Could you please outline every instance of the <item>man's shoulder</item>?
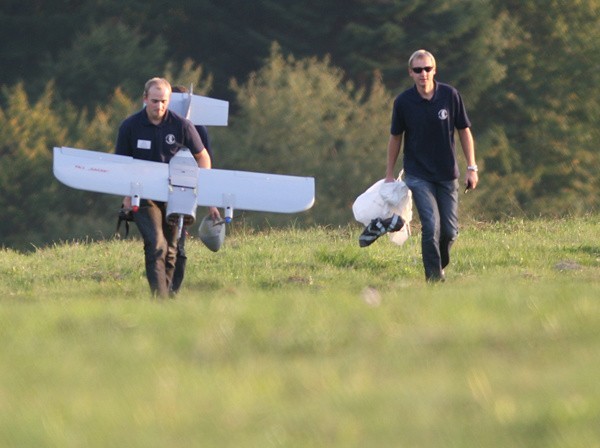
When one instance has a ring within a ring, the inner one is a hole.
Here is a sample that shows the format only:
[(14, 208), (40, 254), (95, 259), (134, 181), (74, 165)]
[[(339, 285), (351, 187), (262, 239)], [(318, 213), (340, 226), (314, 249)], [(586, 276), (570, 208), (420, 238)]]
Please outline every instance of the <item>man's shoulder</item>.
[(449, 84), (440, 82), (436, 82), (438, 91), (439, 92), (443, 94), (450, 95), (455, 95), (459, 94), (458, 89)]
[(413, 86), (403, 91), (397, 96), (395, 101), (399, 102), (408, 100), (412, 100), (416, 98), (419, 96), (414, 85)]
[(402, 92), (395, 98), (394, 103), (394, 107), (403, 109), (408, 107), (409, 108), (420, 101), (420, 97), (414, 85), (413, 87), (407, 89)]
[(168, 110), (167, 113), (166, 121), (173, 124), (182, 124), (186, 126), (193, 126), (193, 124), (190, 120), (179, 114), (171, 110)]
[(204, 139), (204, 137), (208, 135), (208, 131), (205, 125), (194, 125), (195, 128), (200, 136)]
[[(121, 126), (130, 126), (139, 124), (143, 123), (144, 118), (146, 117), (144, 109), (141, 110), (129, 116), (122, 121)], [(147, 117), (146, 120), (147, 122)]]

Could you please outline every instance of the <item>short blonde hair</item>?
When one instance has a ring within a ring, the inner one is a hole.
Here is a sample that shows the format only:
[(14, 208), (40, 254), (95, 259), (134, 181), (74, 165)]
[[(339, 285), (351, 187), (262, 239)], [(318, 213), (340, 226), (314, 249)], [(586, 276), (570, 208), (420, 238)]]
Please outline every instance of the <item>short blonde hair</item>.
[(150, 89), (151, 88), (155, 86), (162, 87), (170, 93), (172, 92), (172, 88), (170, 84), (166, 79), (158, 77), (155, 77), (150, 79), (145, 83), (144, 90), (144, 97), (147, 97), (148, 93)]
[(410, 57), (408, 61), (408, 69), (412, 68), (412, 64), (415, 59), (423, 58), (424, 57), (428, 57), (431, 59), (433, 67), (436, 67), (436, 62), (434, 57), (429, 51), (422, 49), (415, 51)]

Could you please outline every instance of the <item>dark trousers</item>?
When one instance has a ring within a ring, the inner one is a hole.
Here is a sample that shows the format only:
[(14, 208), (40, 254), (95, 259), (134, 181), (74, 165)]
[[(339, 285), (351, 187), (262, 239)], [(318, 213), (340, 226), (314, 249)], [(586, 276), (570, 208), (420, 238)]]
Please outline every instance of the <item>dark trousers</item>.
[(168, 224), (166, 220), (166, 204), (162, 202), (143, 200), (138, 211), (135, 215), (135, 221), (144, 242), (144, 247), (146, 274), (152, 294), (156, 296), (166, 297), (171, 289), (177, 249), (177, 226)]
[(426, 279), (430, 281), (440, 280), (444, 278), (443, 269), (449, 264), (451, 247), (458, 236), (458, 180), (439, 182), (430, 182), (407, 174), (404, 181), (411, 191), (413, 200), (418, 212), (422, 227), (422, 256)]
[(171, 289), (174, 293), (178, 292), (182, 284), (184, 277), (186, 267), (187, 259), (185, 249), (186, 229), (184, 228), (180, 239), (177, 244), (177, 248), (175, 268), (173, 276), (172, 285)]

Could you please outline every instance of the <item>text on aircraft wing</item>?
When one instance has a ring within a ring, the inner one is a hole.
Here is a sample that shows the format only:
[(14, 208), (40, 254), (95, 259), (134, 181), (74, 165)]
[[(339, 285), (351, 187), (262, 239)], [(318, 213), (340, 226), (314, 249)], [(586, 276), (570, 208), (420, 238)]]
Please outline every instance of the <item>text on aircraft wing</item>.
[(124, 196), (136, 194), (143, 198), (161, 201), (166, 201), (168, 197), (168, 186), (169, 168), (168, 164), (156, 162), (144, 161), (125, 156), (65, 147), (54, 147), (53, 167), (54, 175), (61, 182), (70, 187), (83, 190)]
[(187, 93), (173, 92), (171, 96), (169, 104), (169, 109), (184, 117), (188, 118), (194, 125), (217, 126), (227, 126), (228, 122), (228, 118), (229, 102), (193, 94)]
[(315, 190), (314, 178), (240, 171), (213, 169), (200, 169), (198, 180), (198, 205), (268, 212), (285, 213), (295, 213), (309, 209), (314, 204)]

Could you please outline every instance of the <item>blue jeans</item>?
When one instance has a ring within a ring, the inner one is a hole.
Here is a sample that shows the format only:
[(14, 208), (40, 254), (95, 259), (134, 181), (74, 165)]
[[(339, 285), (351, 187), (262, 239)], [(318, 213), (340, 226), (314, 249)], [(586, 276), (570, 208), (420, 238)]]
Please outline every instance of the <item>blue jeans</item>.
[(145, 264), (147, 278), (152, 294), (164, 297), (169, 294), (172, 282), (177, 250), (177, 226), (168, 224), (166, 220), (166, 203), (147, 200), (142, 200), (139, 210), (134, 214), (136, 223), (144, 242)]
[(414, 203), (418, 212), (422, 227), (422, 256), (426, 279), (429, 281), (444, 280), (443, 269), (449, 264), (451, 247), (458, 236), (458, 180), (438, 182), (431, 182), (406, 174), (404, 181), (411, 191)]

